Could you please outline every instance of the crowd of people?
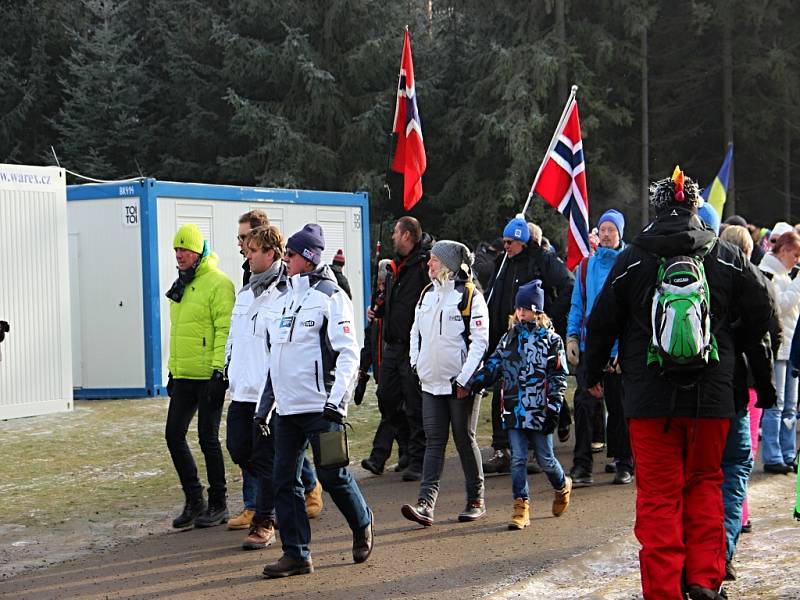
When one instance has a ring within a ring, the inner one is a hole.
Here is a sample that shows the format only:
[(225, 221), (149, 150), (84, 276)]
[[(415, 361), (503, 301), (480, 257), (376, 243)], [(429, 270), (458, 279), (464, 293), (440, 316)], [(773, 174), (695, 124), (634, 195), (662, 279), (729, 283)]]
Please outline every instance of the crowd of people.
[[(701, 198), (696, 183), (677, 168), (672, 176), (653, 183), (649, 195), (656, 218), (626, 244), (624, 214), (614, 209), (603, 212), (590, 236), (592, 252), (570, 273), (538, 226), (519, 214), (508, 222), (495, 242), (480, 244), (474, 253), (460, 241), (433, 239), (413, 216), (400, 217), (392, 230), (394, 257), (380, 261), (361, 349), (358, 345), (342, 250), (329, 265), (323, 263), (324, 231), (312, 222), (286, 239), (261, 210), (243, 214), (237, 236), (244, 261), (243, 285), (237, 294), (195, 224), (183, 225), (173, 239), (179, 276), (169, 291), (171, 325), (166, 440), (185, 495), (185, 508), (172, 524), (175, 528), (227, 526), (248, 531), (243, 549), (266, 548), (280, 534), (283, 556), (263, 569), (266, 578), (312, 573), (310, 520), (322, 510), (322, 490), (328, 492), (352, 529), (354, 563), (367, 561), (373, 546), (373, 514), (347, 467), (345, 426), (349, 401), (361, 404), (371, 374), (375, 381), (380, 417), (370, 452), (360, 465), (375, 476), (383, 475), (395, 448), (401, 480), (420, 483), (415, 499), (398, 507), (404, 517), (427, 528), (432, 525), (451, 430), (464, 477), (465, 505), (457, 520), (469, 523), (485, 517), (484, 474), (511, 473), (508, 529), (520, 530), (530, 526), (528, 474), (543, 472), (553, 489), (552, 515), (562, 516), (570, 504), (573, 488), (594, 484), (594, 457), (605, 449), (613, 484), (637, 486), (635, 532), (639, 541), (642, 588), (645, 598), (723, 598), (723, 580), (735, 578), (734, 555), (740, 533), (751, 528), (745, 497), (760, 434), (764, 471), (784, 475), (797, 471), (796, 422), (800, 341), (793, 340), (800, 309), (800, 232), (785, 222), (763, 231), (736, 215), (723, 222)], [(226, 447), (242, 474), (243, 512), (230, 519), (219, 429), (226, 390), (229, 395)], [(484, 462), (475, 437), (481, 400), (491, 392), (492, 435), (490, 456)], [(196, 412), (208, 483), (207, 503), (185, 435)], [(571, 468), (565, 469), (554, 454), (554, 436), (564, 442), (574, 437)], [(570, 372), (576, 376), (571, 410), (566, 397)]]

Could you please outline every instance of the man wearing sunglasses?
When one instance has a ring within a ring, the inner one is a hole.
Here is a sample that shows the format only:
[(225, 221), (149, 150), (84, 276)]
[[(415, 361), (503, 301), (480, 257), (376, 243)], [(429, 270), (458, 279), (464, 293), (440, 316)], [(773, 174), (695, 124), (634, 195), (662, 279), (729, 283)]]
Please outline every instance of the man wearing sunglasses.
[[(542, 232), (538, 226), (530, 227), (520, 213), (507, 224), (503, 231), (502, 241), (505, 254), (498, 257), (495, 276), (488, 293), (489, 328), (489, 351), (493, 351), (504, 333), (508, 330), (509, 318), (514, 312), (514, 301), (519, 287), (535, 279), (540, 279), (545, 293), (544, 310), (552, 319), (556, 332), (564, 337), (566, 326), (566, 318), (569, 311), (574, 280), (564, 264), (554, 253), (541, 248)], [(510, 466), (509, 445), (506, 431), (502, 427), (500, 408), (501, 400), (499, 390), (495, 389), (492, 400), (492, 440), (493, 456), (483, 464), (484, 473), (508, 473)]]

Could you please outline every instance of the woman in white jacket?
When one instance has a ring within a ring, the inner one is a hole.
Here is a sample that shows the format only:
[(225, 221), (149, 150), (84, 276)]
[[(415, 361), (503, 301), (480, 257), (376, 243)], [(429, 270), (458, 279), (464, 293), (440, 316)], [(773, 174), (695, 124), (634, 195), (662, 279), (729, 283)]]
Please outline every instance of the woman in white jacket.
[(791, 269), (800, 262), (800, 236), (792, 231), (783, 234), (777, 239), (771, 251), (766, 254), (759, 265), (760, 269), (770, 281), (774, 296), (777, 301), (782, 325), (783, 341), (777, 355), (774, 368), (777, 403), (774, 408), (764, 410), (762, 418), (762, 458), (765, 471), (771, 473), (788, 473), (797, 469), (796, 450), (797, 380), (788, 373), (788, 361), (791, 343), (800, 310), (800, 276), (793, 280), (788, 276)]
[(475, 437), (481, 397), (470, 392), (465, 387), (480, 364), (488, 345), (488, 318), (485, 300), (472, 282), (471, 268), (472, 256), (466, 245), (452, 241), (439, 241), (433, 245), (428, 265), (432, 284), (424, 289), (418, 302), (410, 336), (410, 361), (419, 378), (423, 399), (423, 423), (426, 439), (422, 478), (416, 505), (404, 504), (401, 513), (410, 520), (429, 527), (433, 522), (433, 513), (444, 463), (445, 450), (451, 428), (466, 480), (467, 504), (458, 521), (474, 521), (485, 515), (484, 480), (480, 453)]

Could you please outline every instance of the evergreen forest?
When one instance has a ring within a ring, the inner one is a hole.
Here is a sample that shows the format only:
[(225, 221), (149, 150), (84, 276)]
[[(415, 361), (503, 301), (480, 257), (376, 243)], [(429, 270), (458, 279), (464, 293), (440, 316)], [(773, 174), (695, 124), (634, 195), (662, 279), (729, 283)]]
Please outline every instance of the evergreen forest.
[[(390, 2), (371, 0), (2, 0), (4, 33), (0, 41), (0, 162), (34, 164), (59, 164), (72, 171), (105, 181), (144, 176), (177, 181), (369, 192), (374, 239), (381, 214), (388, 221), (402, 214), (402, 178), (387, 173), (404, 27), (411, 32), (418, 104), (427, 156), (423, 198), (412, 212), (435, 237), (459, 239), (471, 245), (498, 236), (505, 222), (522, 207), (573, 83), (577, 84), (592, 221), (611, 206), (626, 213), (629, 239), (647, 217), (646, 182), (668, 176), (677, 163), (703, 187), (713, 180), (730, 141), (736, 146), (725, 216), (736, 212), (763, 226), (780, 219), (799, 220), (800, 100), (800, 3), (789, 0), (400, 0)], [(540, 199), (534, 199), (527, 215), (562, 249), (566, 221)]]

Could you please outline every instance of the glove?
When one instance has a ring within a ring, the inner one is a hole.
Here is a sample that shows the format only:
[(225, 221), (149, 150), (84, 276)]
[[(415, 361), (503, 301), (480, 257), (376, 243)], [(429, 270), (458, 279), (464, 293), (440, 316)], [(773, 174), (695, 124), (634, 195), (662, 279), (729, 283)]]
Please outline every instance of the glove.
[(225, 393), (228, 387), (228, 381), (224, 376), (222, 372), (218, 370), (214, 370), (208, 384), (208, 394), (209, 398), (224, 401)]
[(546, 408), (545, 411), (545, 420), (544, 420), (542, 432), (547, 435), (552, 434), (556, 429), (558, 425), (559, 421), (559, 412), (551, 410), (550, 408)]
[(166, 387), (166, 389), (168, 396), (172, 397), (174, 389), (174, 381), (171, 372), (169, 372), (168, 375), (168, 381)]
[(573, 336), (567, 337), (566, 348), (567, 360), (571, 365), (576, 366), (578, 365), (580, 356), (580, 352), (578, 339)]
[(266, 417), (262, 415), (256, 415), (254, 418), (254, 422), (261, 432), (264, 437), (269, 437), (271, 432), (268, 426), (266, 421)]
[(323, 416), (326, 420), (342, 425), (344, 419), (343, 415), (336, 409), (335, 405), (326, 402), (323, 412)]
[(360, 405), (363, 401), (367, 383), (369, 379), (369, 375), (359, 370), (358, 380), (354, 392), (354, 405)]
[(774, 386), (770, 385), (763, 388), (756, 388), (757, 400), (755, 404), (755, 407), (763, 409), (769, 409), (775, 407), (777, 403), (777, 394)]

